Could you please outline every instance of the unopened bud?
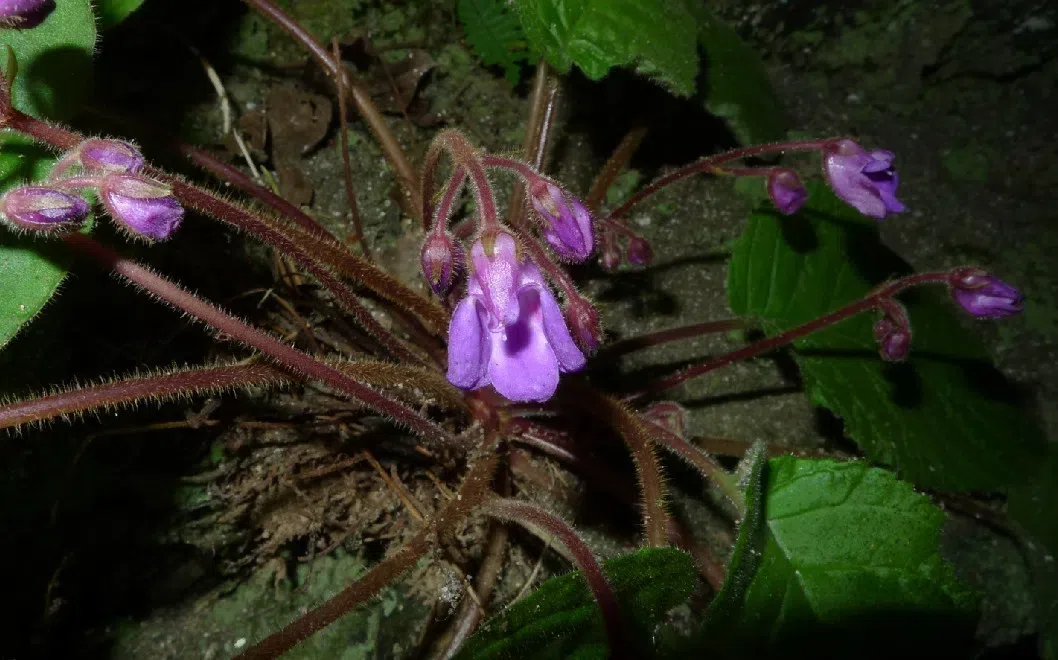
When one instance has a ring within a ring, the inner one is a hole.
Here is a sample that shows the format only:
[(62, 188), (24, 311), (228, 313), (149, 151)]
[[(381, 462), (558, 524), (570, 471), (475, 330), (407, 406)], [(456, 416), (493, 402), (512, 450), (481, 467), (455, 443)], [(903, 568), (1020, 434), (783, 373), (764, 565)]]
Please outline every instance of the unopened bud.
[(22, 186), (8, 191), (0, 201), (0, 214), (8, 223), (17, 228), (38, 232), (48, 232), (68, 229), (84, 220), (89, 211), (89, 205), (83, 198), (61, 191), (41, 186)]
[(888, 362), (904, 362), (910, 353), (911, 339), (910, 327), (902, 327), (887, 317), (876, 322), (873, 328), (873, 333), (879, 347), (879, 353), (882, 359)]
[(0, 27), (7, 28), (26, 29), (35, 27), (44, 21), (56, 7), (55, 0), (0, 0)]
[(436, 295), (443, 296), (450, 290), (456, 278), (464, 263), (464, 253), (462, 247), (449, 233), (431, 233), (424, 242), (421, 253), (421, 260), (423, 273), (429, 285)]
[(653, 260), (653, 251), (650, 243), (644, 238), (636, 236), (629, 239), (626, 254), (629, 263), (642, 266), (649, 265)]
[(85, 173), (96, 174), (122, 173), (127, 174), (137, 174), (145, 167), (145, 161), (142, 155), (135, 146), (125, 141), (108, 139), (90, 139), (81, 144), (77, 149), (80, 163)]
[(108, 174), (103, 179), (99, 189), (100, 197), (110, 216), (123, 227), (135, 235), (155, 240), (165, 240), (178, 228), (183, 218), (184, 209), (172, 193), (172, 189), (161, 183), (138, 175), (120, 174)]
[(651, 404), (640, 414), (649, 421), (683, 439), (687, 438), (686, 430), (688, 425), (688, 413), (684, 407), (672, 401), (661, 401)]
[(1004, 318), (1020, 312), (1023, 308), (1023, 297), (1019, 290), (980, 269), (968, 267), (952, 271), (950, 281), (952, 295), (956, 302), (968, 312), (977, 318), (994, 319)]
[(543, 234), (548, 243), (560, 257), (575, 262), (583, 262), (594, 250), (594, 236), (591, 214), (582, 203), (555, 184), (541, 178), (532, 181), (529, 187), (530, 202), (544, 223)]
[(589, 300), (580, 296), (576, 296), (569, 301), (564, 310), (564, 317), (574, 339), (582, 351), (587, 355), (593, 354), (600, 344), (603, 338), (603, 333), (599, 311)]
[(767, 178), (767, 190), (770, 198), (778, 210), (785, 215), (792, 215), (801, 209), (808, 197), (807, 191), (795, 172), (788, 169), (779, 169), (772, 172)]

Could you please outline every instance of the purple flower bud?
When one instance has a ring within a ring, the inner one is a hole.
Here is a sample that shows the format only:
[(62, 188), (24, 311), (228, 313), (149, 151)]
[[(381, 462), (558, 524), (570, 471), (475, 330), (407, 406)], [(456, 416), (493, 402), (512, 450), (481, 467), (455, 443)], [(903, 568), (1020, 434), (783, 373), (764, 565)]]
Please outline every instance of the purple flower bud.
[(432, 233), (428, 236), (422, 247), (421, 258), (423, 273), (429, 285), (436, 295), (443, 296), (450, 290), (455, 278), (464, 265), (464, 255), (462, 247), (453, 238), (448, 232), (440, 234)]
[(54, 0), (0, 0), (0, 27), (22, 29), (26, 29), (35, 27), (44, 21), (50, 13), (54, 10), (56, 5)]
[(165, 240), (178, 228), (183, 218), (184, 210), (179, 201), (174, 197), (170, 188), (163, 184), (138, 175), (118, 174), (109, 174), (104, 177), (99, 189), (103, 203), (112, 218), (135, 235), (155, 240)]
[(544, 238), (560, 257), (575, 262), (582, 262), (590, 255), (594, 248), (594, 237), (590, 213), (579, 200), (567, 194), (558, 186), (543, 178), (533, 180), (529, 187), (530, 202), (545, 224)]
[(603, 338), (603, 333), (599, 311), (590, 301), (585, 298), (578, 296), (570, 300), (564, 310), (563, 315), (573, 337), (580, 349), (587, 355), (593, 354), (600, 344)]
[(907, 359), (910, 351), (911, 339), (910, 327), (902, 327), (887, 317), (876, 322), (873, 328), (873, 334), (879, 346), (879, 353), (882, 359), (889, 362), (901, 362)]
[(952, 271), (950, 280), (952, 295), (956, 302), (976, 318), (991, 319), (1004, 318), (1023, 311), (1023, 296), (1017, 289), (982, 270), (975, 268), (962, 268)]
[(599, 262), (603, 269), (609, 272), (616, 270), (621, 262), (621, 255), (615, 234), (612, 230), (604, 230), (601, 236), (601, 241), (602, 245)]
[(891, 165), (895, 154), (882, 150), (867, 152), (851, 139), (844, 139), (827, 145), (824, 152), (824, 173), (830, 186), (837, 195), (866, 216), (881, 220), (890, 213), (901, 212), (907, 209), (895, 196), (899, 176)]
[(653, 259), (653, 253), (651, 245), (645, 238), (636, 236), (629, 239), (626, 253), (627, 259), (631, 264), (638, 265), (649, 265)]
[(808, 193), (796, 173), (788, 169), (776, 169), (767, 178), (767, 189), (769, 196), (776, 207), (782, 214), (791, 215), (799, 211), (807, 200)]
[(8, 191), (0, 201), (0, 215), (14, 227), (39, 232), (47, 232), (67, 229), (83, 220), (89, 212), (89, 205), (83, 198), (60, 191), (41, 186), (23, 186)]
[(101, 174), (114, 173), (137, 174), (145, 167), (145, 161), (142, 155), (135, 146), (125, 141), (106, 139), (91, 139), (82, 143), (77, 149), (81, 166), (86, 173), (96, 173)]

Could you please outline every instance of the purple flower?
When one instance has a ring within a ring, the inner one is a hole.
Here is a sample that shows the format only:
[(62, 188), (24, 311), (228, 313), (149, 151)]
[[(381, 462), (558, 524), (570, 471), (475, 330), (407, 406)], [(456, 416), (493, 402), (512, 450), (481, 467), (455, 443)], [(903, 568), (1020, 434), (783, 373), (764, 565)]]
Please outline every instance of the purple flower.
[(974, 268), (963, 268), (952, 271), (951, 284), (951, 292), (956, 302), (975, 317), (986, 319), (999, 319), (1021, 312), (1023, 308), (1023, 296), (1017, 289), (982, 270)]
[(445, 296), (450, 289), (456, 276), (463, 266), (464, 258), (462, 247), (446, 232), (441, 233), (431, 233), (424, 242), (421, 253), (421, 262), (424, 276), (434, 293), (439, 296)]
[(830, 186), (837, 195), (866, 216), (881, 220), (890, 213), (903, 212), (906, 208), (895, 196), (899, 176), (891, 165), (895, 154), (882, 150), (867, 152), (851, 139), (844, 139), (828, 145), (824, 153), (824, 172)]
[(902, 362), (906, 360), (910, 352), (911, 334), (909, 327), (902, 327), (887, 317), (876, 322), (873, 328), (873, 334), (879, 346), (879, 353), (882, 359), (889, 362)]
[(653, 260), (653, 252), (651, 244), (644, 238), (639, 236), (629, 238), (626, 254), (628, 262), (635, 265), (649, 265)]
[(8, 191), (0, 201), (0, 215), (14, 227), (38, 232), (45, 232), (68, 229), (71, 225), (82, 222), (89, 212), (89, 205), (85, 200), (77, 196), (43, 186), (22, 186)]
[(569, 300), (564, 311), (564, 317), (567, 325), (578, 346), (587, 355), (593, 354), (600, 344), (603, 338), (603, 331), (599, 311), (589, 300), (577, 294)]
[(512, 401), (546, 401), (556, 392), (560, 373), (578, 370), (584, 366), (585, 358), (573, 341), (557, 302), (538, 268), (530, 262), (520, 260), (515, 239), (507, 232), (482, 236), (471, 247), (472, 271), (468, 279), (468, 295), (455, 307), (449, 327), (448, 380), (458, 387), (469, 390), (491, 385), (502, 395)]
[(35, 27), (41, 23), (56, 7), (54, 0), (0, 0), (0, 27), (23, 29)]
[(785, 215), (792, 215), (801, 209), (808, 197), (807, 191), (795, 172), (788, 169), (778, 169), (769, 174), (767, 181), (767, 190), (770, 198), (778, 210)]
[(123, 227), (135, 235), (155, 240), (166, 240), (179, 226), (183, 218), (184, 210), (167, 185), (137, 175), (121, 174), (108, 174), (103, 179), (99, 189), (101, 199), (111, 217)]
[(584, 205), (577, 199), (567, 194), (558, 186), (542, 178), (532, 181), (529, 187), (530, 202), (545, 223), (543, 234), (548, 243), (560, 257), (575, 262), (583, 262), (594, 250), (594, 239), (591, 215)]
[(92, 139), (84, 142), (77, 150), (82, 167), (86, 173), (118, 173), (135, 174), (140, 172), (145, 166), (145, 161), (142, 155), (135, 146), (125, 141), (108, 139)]

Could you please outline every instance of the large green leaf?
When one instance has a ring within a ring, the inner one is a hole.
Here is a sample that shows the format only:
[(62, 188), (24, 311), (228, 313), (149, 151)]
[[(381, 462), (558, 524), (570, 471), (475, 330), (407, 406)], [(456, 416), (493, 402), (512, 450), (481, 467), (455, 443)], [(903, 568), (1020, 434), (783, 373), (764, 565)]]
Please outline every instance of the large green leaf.
[(108, 29), (118, 24), (124, 20), (144, 2), (144, 0), (97, 0), (96, 5), (100, 23), (100, 29)]
[[(911, 360), (902, 364), (888, 364), (879, 359), (871, 332), (874, 315), (864, 313), (797, 342), (795, 354), (812, 401), (833, 411), (844, 420), (845, 432), (874, 460), (896, 467), (903, 477), (919, 485), (957, 490), (996, 489), (1019, 482), (1037, 459), (1042, 445), (1042, 432), (1016, 400), (1015, 390), (991, 364), (976, 337), (962, 327), (955, 308), (938, 291), (915, 291), (904, 294), (914, 332)], [(754, 213), (735, 247), (729, 267), (728, 298), (735, 313), (759, 318), (770, 335), (801, 324), (861, 297), (887, 278), (909, 272), (908, 266), (879, 241), (875, 225), (841, 202), (822, 183), (810, 186), (810, 202), (800, 214), (787, 218), (767, 209)]]
[[(0, 59), (5, 75), (10, 76), (5, 46), (10, 48), (18, 68), (12, 89), (15, 108), (35, 116), (61, 120), (70, 117), (87, 94), (91, 79), (91, 59), (96, 37), (95, 20), (89, 0), (63, 0), (40, 26), (27, 30), (0, 30)], [(66, 263), (60, 246), (52, 241), (18, 237), (0, 226), (0, 347), (4, 346), (47, 303), (66, 274)], [(27, 181), (37, 180), (47, 174), (54, 162), (52, 154), (22, 136), (7, 133), (0, 135), (0, 192)]]
[[(71, 117), (90, 90), (92, 74), (91, 62), (96, 39), (95, 17), (89, 0), (62, 0), (56, 3), (56, 8), (40, 26), (26, 30), (0, 30), (0, 53), (6, 53), (9, 46), (14, 52), (18, 66), (18, 74), (12, 86), (13, 104), (20, 110), (34, 116), (60, 120)], [(11, 79), (6, 56), (0, 56), (0, 62), (6, 76)]]
[(532, 47), (543, 55), (559, 72), (566, 73), (574, 63), (592, 80), (602, 79), (612, 67), (633, 67), (641, 74), (657, 79), (675, 93), (685, 96), (693, 95), (698, 68), (697, 27), (694, 16), (682, 3), (669, 0), (519, 0), (516, 4), (523, 29)]
[(526, 62), (528, 58), (527, 44), (518, 18), (509, 5), (501, 0), (458, 0), (457, 13), (464, 27), (464, 38), (486, 65), (504, 68), (506, 80), (515, 85), (520, 79), (520, 65)]
[(753, 144), (779, 140), (785, 136), (786, 126), (785, 114), (760, 57), (752, 47), (741, 39), (735, 31), (702, 7), (700, 11), (700, 41), (705, 52), (703, 67), (704, 83), (700, 92), (704, 94), (706, 107), (713, 114), (725, 119), (741, 142)]
[[(956, 579), (953, 568), (938, 554), (940, 531), (946, 516), (925, 497), (887, 471), (860, 463), (780, 457), (771, 461), (766, 479), (766, 497), (751, 506), (764, 505), (758, 526), (743, 524), (733, 564), (750, 560), (757, 567), (747, 585), (729, 593), (725, 585), (719, 604), (711, 607), (703, 641), (722, 655), (752, 658), (810, 650), (810, 657), (888, 657), (899, 649), (920, 652), (942, 643), (948, 657), (961, 657), (956, 646), (972, 643), (974, 595)], [(736, 572), (729, 579), (746, 580)]]
[[(456, 660), (515, 659), (604, 659), (609, 657), (609, 649), (600, 611), (579, 571), (547, 581), (532, 594), (486, 622), (460, 650)], [(640, 648), (627, 654), (631, 657), (639, 657), (652, 647), (655, 629), (667, 611), (686, 600), (697, 583), (697, 575), (690, 557), (679, 550), (651, 548), (605, 561), (604, 570), (619, 600), (629, 636), (639, 642)]]

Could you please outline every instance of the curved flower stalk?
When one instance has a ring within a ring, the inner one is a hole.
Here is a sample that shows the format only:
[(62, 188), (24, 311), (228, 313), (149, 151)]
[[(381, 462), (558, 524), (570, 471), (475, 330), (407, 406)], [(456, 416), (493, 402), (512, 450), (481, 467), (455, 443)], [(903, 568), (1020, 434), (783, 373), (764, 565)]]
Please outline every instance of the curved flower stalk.
[(556, 392), (560, 372), (576, 371), (584, 366), (586, 360), (571, 336), (558, 303), (537, 266), (519, 255), (516, 241), (510, 233), (500, 232), (494, 235), (487, 234), (472, 245), (470, 262), (472, 271), (468, 279), (468, 294), (455, 308), (450, 325), (448, 379), (459, 388), (470, 390), (492, 385), (500, 394), (513, 401), (546, 401)]

